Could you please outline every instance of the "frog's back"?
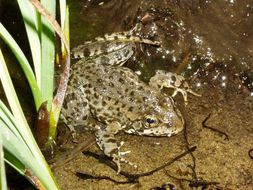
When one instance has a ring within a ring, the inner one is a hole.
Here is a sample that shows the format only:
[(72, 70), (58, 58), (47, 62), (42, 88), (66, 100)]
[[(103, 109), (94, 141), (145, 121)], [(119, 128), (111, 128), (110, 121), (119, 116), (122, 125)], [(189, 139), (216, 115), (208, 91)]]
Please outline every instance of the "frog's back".
[[(79, 73), (75, 73), (70, 79), (70, 83), (74, 82), (76, 85), (79, 81), (77, 88), (87, 89), (84, 92), (87, 99), (89, 103), (91, 111), (97, 116), (99, 120), (103, 120), (114, 119), (120, 117), (121, 119), (125, 117), (125, 120), (133, 118), (134, 119), (137, 115), (142, 113), (145, 109), (147, 105), (145, 105), (147, 101), (152, 99), (156, 99), (156, 92), (146, 84), (139, 79), (133, 71), (127, 68), (123, 67), (118, 67), (96, 63), (92, 61), (85, 62), (79, 61), (75, 67), (79, 68)], [(103, 118), (107, 116), (107, 119)]]

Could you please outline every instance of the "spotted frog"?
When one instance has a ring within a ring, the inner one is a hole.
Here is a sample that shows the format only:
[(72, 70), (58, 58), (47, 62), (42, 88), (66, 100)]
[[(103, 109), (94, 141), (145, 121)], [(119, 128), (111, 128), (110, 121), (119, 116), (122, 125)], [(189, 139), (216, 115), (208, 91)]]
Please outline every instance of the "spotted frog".
[[(95, 130), (96, 142), (105, 155), (112, 157), (118, 168), (119, 173), (121, 169), (121, 163), (126, 163), (133, 164), (124, 158), (124, 155), (131, 151), (122, 152), (121, 148), (124, 142), (117, 142), (116, 135), (120, 130), (130, 134), (152, 136), (162, 136), (169, 137), (182, 131), (184, 124), (184, 120), (180, 112), (176, 107), (172, 98), (161, 92), (161, 88), (168, 87), (173, 88), (182, 93), (185, 98), (187, 96), (186, 92), (193, 93), (181, 76), (175, 74), (162, 71), (157, 71), (155, 76), (151, 78), (150, 83), (147, 84), (140, 80), (136, 74), (130, 69), (122, 66), (133, 54), (136, 42), (154, 45), (158, 45), (158, 42), (134, 36), (129, 32), (106, 34), (105, 36), (97, 38), (92, 42), (87, 42), (73, 50), (75, 58), (81, 59), (72, 66), (68, 85), (66, 95), (61, 114), (62, 120), (73, 130), (77, 127), (88, 127)], [(178, 90), (181, 85), (182, 89)]]

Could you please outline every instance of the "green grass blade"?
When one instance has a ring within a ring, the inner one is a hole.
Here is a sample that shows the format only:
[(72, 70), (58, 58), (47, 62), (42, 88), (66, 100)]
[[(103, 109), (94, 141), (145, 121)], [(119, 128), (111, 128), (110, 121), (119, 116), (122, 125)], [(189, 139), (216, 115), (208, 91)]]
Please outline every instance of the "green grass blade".
[[(69, 8), (66, 2), (66, 0), (59, 0), (60, 4), (60, 15), (61, 27), (67, 40), (69, 46), (70, 43), (68, 42), (70, 42), (69, 37), (70, 36), (69, 29)], [(62, 42), (61, 46), (61, 50), (64, 56), (65, 53), (66, 55), (66, 49), (63, 42)]]
[[(41, 91), (43, 99), (43, 102), (47, 101), (48, 110), (51, 110), (52, 101), (53, 97), (54, 72), (55, 56), (55, 36), (54, 31), (50, 24), (48, 22), (46, 18), (43, 17), (41, 18), (42, 22), (41, 43), (42, 51), (42, 55), (41, 76)], [(56, 1), (40, 0), (41, 3), (53, 17), (55, 17), (56, 7)]]
[(38, 110), (42, 102), (42, 99), (40, 91), (38, 86), (33, 72), (28, 61), (25, 56), (21, 49), (16, 42), (2, 24), (1, 22), (0, 24), (0, 36), (10, 48), (16, 57), (20, 64), (23, 70), (31, 88), (33, 95), (35, 103), (37, 110)]
[[(0, 127), (1, 125), (0, 131), (3, 135), (3, 142), (4, 148), (7, 154), (6, 161), (13, 167), (21, 174), (26, 176), (31, 179), (30, 173), (28, 176), (27, 171), (31, 171), (35, 174), (36, 178), (40, 179), (42, 184), (45, 184), (42, 186), (47, 186), (46, 184), (51, 182), (55, 183), (52, 179), (48, 179), (48, 177), (52, 178), (51, 177), (46, 170), (47, 170), (47, 167), (43, 167), (43, 165), (36, 158), (34, 154), (29, 148), (25, 142), (21, 140), (22, 138), (13, 133), (12, 129), (13, 127), (18, 128), (20, 127), (18, 123), (14, 120), (12, 121), (8, 121), (9, 118), (2, 115), (7, 112), (8, 112), (7, 108), (0, 102)], [(7, 125), (14, 122), (15, 126), (11, 125)], [(37, 185), (36, 183), (33, 184)]]
[[(49, 189), (58, 189), (58, 188), (53, 178), (50, 170), (33, 137), (25, 118), (19, 103), (11, 80), (1, 51), (0, 49), (0, 78), (6, 95), (8, 93), (7, 99), (10, 106), (15, 119), (11, 119), (12, 121), (7, 122), (11, 115), (8, 111), (6, 107), (0, 102), (2, 113), (6, 113), (0, 116), (2, 122), (1, 124), (6, 126), (11, 127), (11, 131), (6, 129), (2, 131), (8, 134), (3, 134), (4, 138), (5, 136), (4, 142), (8, 141), (8, 145), (4, 143), (4, 146), (8, 146), (9, 149), (14, 151), (13, 155), (20, 155), (19, 159), (25, 162), (26, 161), (31, 162), (27, 164), (29, 169), (33, 166), (36, 168), (31, 169), (36, 176), (40, 176), (40, 179), (43, 183)], [(28, 153), (26, 152), (30, 152), (36, 162), (29, 159), (27, 161)], [(14, 136), (17, 138), (14, 140), (10, 141), (7, 139)], [(16, 128), (20, 132), (16, 133)], [(4, 129), (2, 127), (1, 126), (0, 130)], [(41, 177), (40, 174), (44, 174)], [(9, 117), (4, 117), (6, 115)], [(13, 123), (13, 126), (10, 124)], [(19, 154), (19, 150), (21, 153)]]
[[(24, 115), (18, 99), (14, 88), (4, 59), (2, 53), (0, 49), (0, 77), (2, 84), (4, 90), (8, 101), (11, 108), (13, 114), (18, 121), (24, 125), (21, 126), (25, 126), (28, 128), (24, 129), (26, 128), (22, 129), (25, 130), (30, 131), (26, 119)], [(32, 135), (31, 133), (27, 135), (29, 136)]]
[(20, 9), (24, 22), (30, 46), (30, 48), (33, 60), (34, 68), (38, 86), (41, 88), (41, 44), (40, 40), (41, 22), (40, 16), (37, 12), (32, 4), (27, 0), (17, 0)]
[[(30, 0), (32, 3), (43, 16), (47, 19), (61, 39), (61, 40), (64, 45), (66, 49), (66, 53), (65, 55), (64, 53), (62, 58), (64, 63), (63, 65), (64, 65), (63, 71), (60, 76), (58, 88), (55, 96), (54, 97), (52, 107), (50, 114), (50, 125), (49, 136), (49, 140), (48, 144), (50, 144), (50, 141), (54, 139), (56, 134), (56, 129), (59, 116), (65, 93), (67, 85), (69, 74), (70, 60), (70, 56), (69, 43), (64, 34), (61, 28), (57, 22), (51, 14), (45, 9), (43, 5), (41, 5), (39, 1), (35, 0)], [(68, 22), (68, 10), (67, 8), (66, 18), (65, 22)], [(68, 27), (68, 24), (64, 25)]]
[(2, 133), (0, 131), (0, 189), (3, 190), (7, 190), (7, 184), (5, 172), (4, 154), (3, 149)]

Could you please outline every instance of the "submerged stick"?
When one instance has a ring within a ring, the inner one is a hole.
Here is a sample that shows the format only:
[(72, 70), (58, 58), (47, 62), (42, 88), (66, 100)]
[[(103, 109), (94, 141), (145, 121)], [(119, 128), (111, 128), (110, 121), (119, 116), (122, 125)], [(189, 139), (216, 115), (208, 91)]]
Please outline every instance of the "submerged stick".
[[(136, 174), (131, 174), (127, 172), (121, 171), (118, 173), (120, 174), (127, 178), (127, 181), (121, 181), (118, 183), (137, 183), (140, 177), (149, 176), (172, 164), (188, 154), (189, 154), (196, 150), (196, 146), (195, 146), (193, 147), (192, 147), (172, 159), (164, 164), (148, 172)], [(114, 170), (117, 171), (117, 167), (107, 156), (105, 160), (103, 156), (103, 159), (101, 159), (101, 156), (91, 152), (87, 151), (83, 153), (86, 155), (88, 155), (100, 160), (101, 161), (110, 167)], [(83, 179), (91, 179), (90, 175), (79, 171), (75, 174), (79, 177)], [(104, 176), (93, 176), (95, 178), (92, 178), (93, 179), (105, 179)], [(117, 181), (115, 180), (109, 180), (112, 181)], [(89, 178), (86, 177), (90, 176), (89, 177)]]

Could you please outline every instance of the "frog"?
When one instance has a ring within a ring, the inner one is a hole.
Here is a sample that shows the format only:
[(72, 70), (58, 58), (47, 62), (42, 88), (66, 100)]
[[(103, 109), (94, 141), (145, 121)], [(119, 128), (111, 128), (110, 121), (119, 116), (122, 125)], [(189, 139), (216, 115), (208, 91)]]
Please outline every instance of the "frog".
[[(121, 172), (121, 164), (126, 163), (138, 167), (124, 157), (131, 151), (122, 151), (123, 141), (119, 142), (116, 137), (118, 133), (122, 131), (128, 134), (133, 134), (142, 136), (165, 137), (169, 137), (177, 134), (183, 130), (185, 123), (184, 119), (173, 98), (162, 91), (162, 88), (174, 88), (177, 92), (181, 92), (185, 98), (188, 92), (195, 94), (190, 89), (188, 84), (183, 80), (182, 76), (168, 72), (158, 70), (155, 75), (151, 78), (149, 83), (143, 82), (135, 72), (128, 67), (124, 67), (124, 63), (128, 61), (133, 55), (136, 47), (136, 43), (158, 46), (160, 42), (139, 37), (128, 31), (109, 34), (97, 38), (93, 41), (89, 41), (73, 49), (73, 57), (79, 61), (72, 65), (65, 98), (61, 112), (61, 119), (71, 130), (75, 135), (75, 128), (89, 128), (95, 132), (96, 141), (98, 146), (106, 156), (111, 157), (117, 168), (117, 173)], [(184, 84), (179, 89), (182, 79)]]

